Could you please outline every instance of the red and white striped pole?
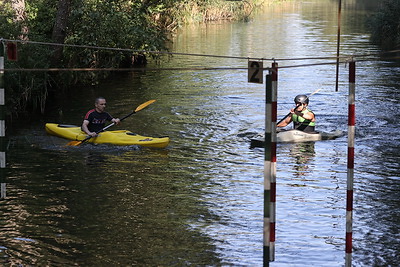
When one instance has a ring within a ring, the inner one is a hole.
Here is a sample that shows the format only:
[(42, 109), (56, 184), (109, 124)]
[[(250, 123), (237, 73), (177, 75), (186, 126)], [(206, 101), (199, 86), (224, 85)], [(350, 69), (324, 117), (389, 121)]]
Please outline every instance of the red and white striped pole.
[(352, 228), (353, 206), (353, 195), (354, 173), (354, 160), (355, 152), (354, 154), (355, 134), (355, 121), (356, 123), (355, 114), (355, 72), (356, 68), (355, 65), (355, 61), (352, 60), (349, 64), (349, 84), (348, 107), (348, 148), (347, 171), (347, 193), (346, 203), (346, 229), (345, 264), (348, 267), (352, 265)]
[(265, 152), (264, 175), (264, 253), (263, 251), (264, 259), (264, 266), (269, 266), (269, 262), (275, 260), (275, 233), (276, 211), (276, 132), (277, 110), (277, 70), (278, 64), (273, 62), (272, 68), (266, 78), (266, 113), (265, 136)]
[(276, 142), (277, 139), (276, 134), (277, 110), (277, 93), (278, 71), (278, 63), (273, 62), (272, 65), (272, 78), (271, 107), (272, 105), (271, 116), (272, 120), (271, 127), (271, 218), (270, 241), (271, 262), (275, 260), (275, 238), (276, 216), (276, 151), (277, 147)]

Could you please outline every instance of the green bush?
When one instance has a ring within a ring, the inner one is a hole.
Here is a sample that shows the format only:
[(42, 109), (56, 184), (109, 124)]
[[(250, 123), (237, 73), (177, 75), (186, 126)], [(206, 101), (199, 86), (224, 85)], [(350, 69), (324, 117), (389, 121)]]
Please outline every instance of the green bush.
[[(44, 43), (60, 42), (53, 40), (53, 27), (56, 23), (58, 3), (67, 3), (71, 5), (66, 14), (67, 26), (63, 32), (65, 36), (64, 43), (71, 46), (62, 47), (61, 58), (56, 51), (55, 46), (35, 43), (18, 43), (18, 62), (5, 62), (6, 68), (34, 69), (63, 68), (116, 68), (129, 65), (132, 57), (140, 56), (146, 62), (144, 56), (157, 58), (157, 54), (148, 52), (166, 50), (169, 34), (182, 24), (196, 22), (205, 22), (215, 20), (243, 20), (249, 17), (255, 5), (262, 4), (262, 0), (235, 1), (217, 0), (161, 0), (157, 1), (147, 0), (74, 0), (62, 2), (64, 0), (37, 0), (25, 1), (24, 19), (17, 20), (10, 1), (0, 0), (0, 38), (15, 40), (19, 39)], [(53, 72), (39, 71), (6, 71), (5, 77), (7, 104), (9, 114), (24, 112), (39, 111), (43, 113), (48, 102), (62, 97), (63, 91), (75, 84), (94, 84), (107, 77), (108, 72), (66, 71)], [(101, 49), (101, 47), (114, 48), (122, 48), (119, 50)], [(76, 47), (78, 45), (86, 47)]]

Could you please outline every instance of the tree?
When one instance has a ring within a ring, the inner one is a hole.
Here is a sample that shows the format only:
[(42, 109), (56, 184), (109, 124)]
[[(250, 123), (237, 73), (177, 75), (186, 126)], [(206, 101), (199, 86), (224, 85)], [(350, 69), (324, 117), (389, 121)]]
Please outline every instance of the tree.
[(16, 12), (15, 13), (14, 22), (21, 25), (21, 35), (18, 37), (21, 39), (26, 40), (29, 30), (25, 22), (26, 20), (26, 16), (25, 1), (23, 0), (10, 0), (12, 9)]
[[(55, 43), (63, 44), (65, 40), (67, 32), (68, 21), (70, 13), (71, 0), (59, 0), (58, 3), (57, 12), (53, 29), (52, 34), (52, 41)], [(63, 55), (63, 46), (55, 46), (51, 61), (51, 65), (56, 66), (61, 63)]]

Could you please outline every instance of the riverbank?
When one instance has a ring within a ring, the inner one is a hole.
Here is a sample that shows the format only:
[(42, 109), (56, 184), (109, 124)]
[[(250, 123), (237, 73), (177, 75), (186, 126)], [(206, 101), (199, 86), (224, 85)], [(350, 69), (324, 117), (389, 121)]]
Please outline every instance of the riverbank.
[(181, 6), (177, 6), (182, 9), (179, 10), (181, 21), (186, 24), (200, 23), (207, 22), (223, 20), (242, 20), (247, 21), (251, 16), (255, 10), (274, 4), (278, 4), (284, 2), (289, 2), (293, 0), (251, 0), (247, 1), (233, 0), (228, 1), (214, 0), (204, 1), (204, 5), (198, 5), (198, 1), (186, 2)]

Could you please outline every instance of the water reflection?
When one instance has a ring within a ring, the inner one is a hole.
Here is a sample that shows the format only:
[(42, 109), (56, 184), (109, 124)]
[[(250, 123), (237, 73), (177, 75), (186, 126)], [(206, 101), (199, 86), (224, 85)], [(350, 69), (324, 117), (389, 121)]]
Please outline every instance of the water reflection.
[(294, 158), (294, 163), (293, 167), (295, 171), (294, 175), (299, 178), (303, 178), (310, 174), (311, 171), (312, 173), (312, 166), (310, 166), (310, 162), (315, 155), (315, 143), (313, 142), (303, 142), (305, 143), (301, 143), (291, 144), (290, 151), (289, 155)]
[(84, 158), (85, 160), (85, 164), (89, 167), (93, 168), (98, 167), (102, 167), (107, 162), (107, 158), (103, 155), (98, 153), (93, 153), (89, 152)]

